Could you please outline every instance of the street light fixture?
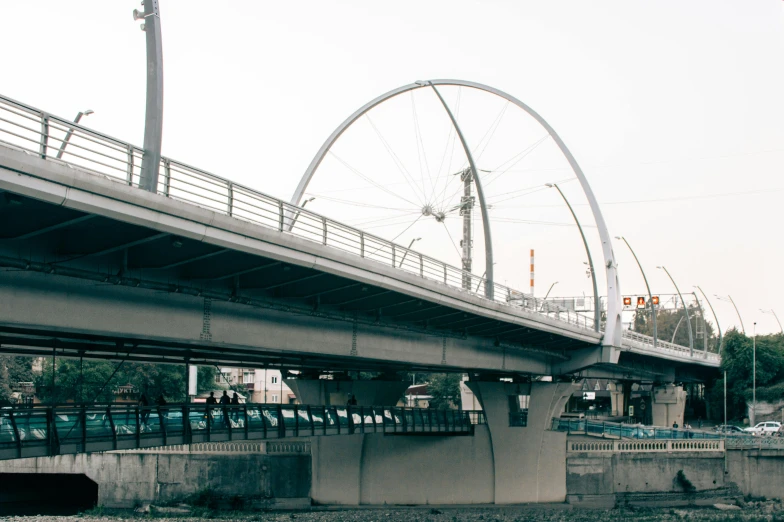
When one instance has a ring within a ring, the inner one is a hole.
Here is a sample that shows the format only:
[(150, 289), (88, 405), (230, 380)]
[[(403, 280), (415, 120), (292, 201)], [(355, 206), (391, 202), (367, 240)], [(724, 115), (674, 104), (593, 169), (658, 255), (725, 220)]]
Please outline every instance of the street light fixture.
[(412, 239), (402, 257), (399, 266), (398, 264), (398, 268), (402, 267), (402, 265), (409, 251), (414, 243), (422, 239), (421, 237), (417, 238)]
[(594, 295), (594, 328), (598, 333), (600, 330), (600, 324), (601, 314), (598, 290), (595, 271), (589, 247), (582, 227), (569, 201), (556, 183), (547, 183), (545, 186), (556, 189), (562, 197), (574, 219), (580, 233), (588, 259), (588, 263), (591, 277)]
[(540, 312), (544, 310), (546, 304), (546, 300), (550, 293), (553, 287), (557, 284), (558, 284), (558, 281), (554, 281), (550, 286), (542, 301), (542, 305), (540, 309)]
[(745, 328), (743, 323), (742, 318), (736, 305), (730, 294), (725, 297), (714, 294), (714, 295), (718, 300), (726, 302), (730, 302), (733, 306), (740, 322), (742, 332), (745, 336)]
[(722, 344), (722, 332), (720, 327), (718, 318), (712, 305), (703, 290), (699, 286), (695, 286), (700, 292), (703, 296), (708, 304), (711, 310), (717, 325), (718, 334), (719, 338), (719, 343), (717, 353), (721, 354)]
[[(70, 127), (67, 132), (62, 142), (58, 152), (56, 156), (57, 159), (61, 159), (64, 153), (66, 146), (70, 140), (73, 133), (73, 127)], [(77, 124), (79, 123), (83, 116), (87, 116), (93, 114), (94, 110), (88, 109), (84, 111), (80, 111), (74, 119), (74, 123)]]
[(781, 331), (780, 333), (784, 334), (784, 328), (782, 328), (782, 325), (774, 310), (772, 309), (766, 310), (760, 309), (761, 312), (767, 314), (772, 314), (776, 320), (779, 326)]
[(653, 330), (653, 344), (654, 350), (657, 346), (657, 336), (658, 338), (656, 315), (656, 311), (651, 290), (647, 278), (640, 262), (635, 253), (624, 236), (616, 236), (615, 239), (622, 240), (626, 245), (632, 254), (640, 270), (644, 280), (649, 297), (648, 303), (650, 304)]
[(690, 316), (684, 299), (677, 285), (671, 275), (668, 271), (665, 266), (657, 266), (658, 269), (662, 269), (667, 275), (671, 281), (675, 288), (682, 302), (686, 316), (689, 336), (689, 341), (690, 355), (693, 356), (693, 334), (691, 324)]

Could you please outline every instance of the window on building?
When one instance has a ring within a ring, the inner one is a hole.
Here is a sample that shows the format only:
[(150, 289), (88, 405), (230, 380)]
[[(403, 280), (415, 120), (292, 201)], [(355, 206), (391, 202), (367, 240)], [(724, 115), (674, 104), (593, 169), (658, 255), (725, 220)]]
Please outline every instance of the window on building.
[(243, 372), (243, 383), (254, 383), (254, 372), (250, 371), (247, 371)]
[(271, 382), (272, 384), (276, 384), (278, 381), (278, 377), (276, 376), (272, 376), (271, 378)]
[(530, 395), (512, 395), (508, 396), (509, 402), (509, 426), (522, 427), (527, 426), (527, 421), (530, 397)]
[(273, 393), (271, 402), (274, 403), (278, 403), (278, 395), (274, 394)]

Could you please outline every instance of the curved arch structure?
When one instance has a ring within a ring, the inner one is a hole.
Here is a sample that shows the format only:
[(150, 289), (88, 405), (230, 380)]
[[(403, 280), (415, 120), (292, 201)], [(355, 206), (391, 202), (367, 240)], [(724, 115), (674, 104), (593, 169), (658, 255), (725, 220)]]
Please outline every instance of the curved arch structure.
[[(299, 205), (310, 181), (330, 149), (343, 133), (357, 120), (373, 108), (382, 103), (403, 93), (421, 88), (432, 87), (443, 103), (463, 144), (470, 165), (477, 181), (477, 194), (481, 207), (485, 237), (487, 274), (486, 287), (492, 292), (493, 282), (491, 241), (489, 222), (484, 197), (470, 151), (462, 138), (462, 133), (435, 86), (454, 86), (472, 88), (496, 95), (512, 103), (533, 117), (548, 133), (569, 163), (582, 188), (590, 206), (600, 237), (606, 272), (607, 292), (607, 314), (603, 346), (621, 347), (621, 299), (616, 262), (609, 233), (598, 203), (584, 174), (574, 157), (554, 129), (536, 112), (520, 100), (498, 89), (479, 83), (461, 80), (439, 79), (427, 81), (419, 81), (392, 90), (374, 99), (362, 106), (337, 127), (317, 152), (300, 181), (291, 199), (291, 204)], [(492, 298), (492, 293), (487, 296)]]

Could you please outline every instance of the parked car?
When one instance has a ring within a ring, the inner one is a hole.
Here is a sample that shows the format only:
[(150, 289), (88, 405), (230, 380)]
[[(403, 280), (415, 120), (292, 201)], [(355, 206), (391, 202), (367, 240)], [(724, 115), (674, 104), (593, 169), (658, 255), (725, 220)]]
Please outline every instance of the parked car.
[(747, 435), (747, 432), (743, 429), (737, 426), (731, 425), (718, 425), (714, 427), (714, 431), (728, 435)]
[(756, 436), (762, 435), (763, 436), (769, 436), (774, 434), (780, 430), (782, 426), (780, 422), (770, 421), (765, 422), (759, 422), (756, 426), (747, 428), (744, 430), (746, 433), (750, 433)]

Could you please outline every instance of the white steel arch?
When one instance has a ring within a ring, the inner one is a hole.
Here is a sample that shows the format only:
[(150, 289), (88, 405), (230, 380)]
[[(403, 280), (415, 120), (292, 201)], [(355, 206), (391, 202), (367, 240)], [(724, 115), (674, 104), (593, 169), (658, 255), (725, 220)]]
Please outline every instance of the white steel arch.
[[(418, 81), (392, 90), (374, 99), (362, 106), (337, 127), (321, 147), (306, 170), (291, 199), (291, 204), (299, 206), (312, 177), (330, 149), (343, 133), (357, 120), (377, 105), (406, 92), (422, 88), (431, 87), (438, 93), (434, 86), (456, 86), (477, 89), (500, 97), (512, 103), (533, 117), (548, 133), (569, 163), (582, 188), (590, 206), (600, 237), (606, 272), (607, 296), (607, 313), (603, 346), (621, 347), (621, 296), (616, 263), (609, 233), (598, 203), (582, 170), (574, 157), (558, 134), (537, 112), (515, 97), (498, 89), (480, 83), (462, 80), (446, 79), (437, 79), (426, 81)], [(482, 212), (483, 226), (485, 237), (487, 276), (486, 288), (492, 289), (493, 283), (492, 260), (492, 247), (489, 221), (483, 193), (479, 188), (478, 176), (473, 164), (473, 159), (464, 141), (464, 149), (477, 181), (477, 194)], [(462, 134), (456, 122), (450, 115), (457, 133)], [(449, 114), (448, 107), (444, 104), (445, 108)]]

